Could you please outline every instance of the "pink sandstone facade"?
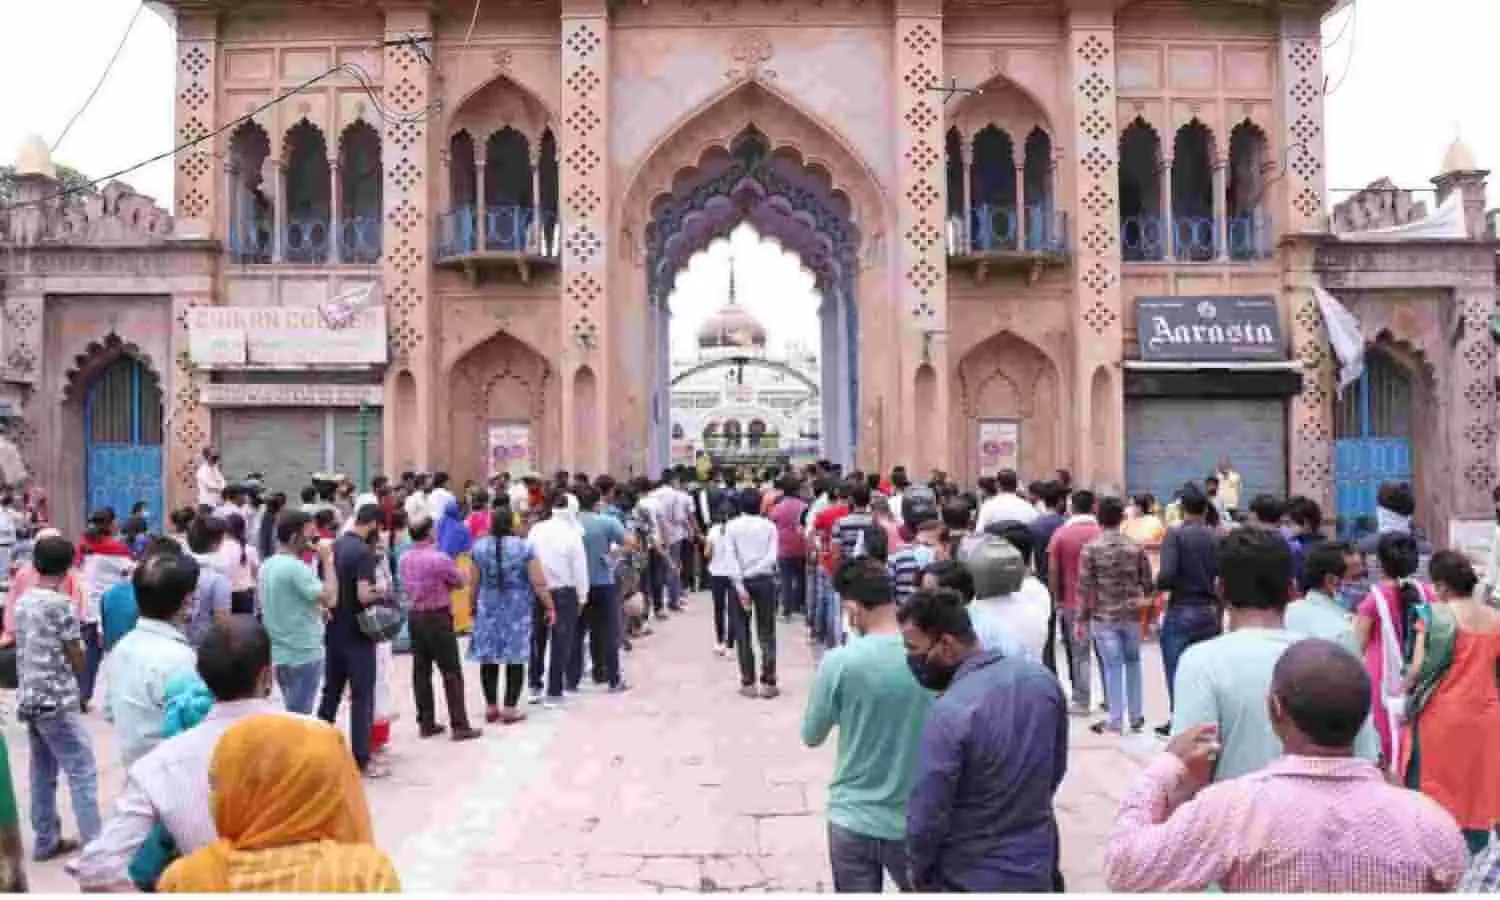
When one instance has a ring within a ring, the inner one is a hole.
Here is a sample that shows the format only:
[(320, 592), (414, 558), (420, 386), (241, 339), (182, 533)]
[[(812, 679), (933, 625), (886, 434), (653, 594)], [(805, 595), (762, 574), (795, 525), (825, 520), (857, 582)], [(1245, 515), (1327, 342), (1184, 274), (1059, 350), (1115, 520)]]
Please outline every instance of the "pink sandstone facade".
[[(127, 269), (130, 297), (92, 303), (54, 337), (42, 326), (44, 298), (114, 290), (85, 283), (93, 271), (6, 283), (7, 339), (45, 362), (6, 377), (43, 394), (26, 408), (21, 441), (32, 455), (69, 431), (60, 412), (76, 356), (85, 367), (132, 347), (163, 380), (168, 499), (188, 499), (193, 454), (212, 440), (233, 460), (236, 444), (304, 440), (347, 470), (350, 423), (322, 407), (361, 407), (379, 436), (365, 454), (373, 469), (447, 469), (459, 480), (485, 476), (497, 425), (522, 429), (529, 467), (640, 473), (661, 465), (666, 425), (665, 295), (687, 259), (744, 220), (799, 253), (822, 292), (825, 453), (863, 467), (942, 468), (968, 481), (999, 459), (1036, 478), (1066, 466), (1084, 483), (1136, 490), (1204, 474), (1202, 458), (1175, 460), (1176, 444), (1213, 444), (1219, 427), (1208, 421), (1130, 456), (1165, 421), (1196, 420), (1195, 363), (1142, 360), (1135, 308), (1143, 298), (1206, 298), (1271, 299), (1277, 321), (1269, 380), (1245, 388), (1225, 374), (1218, 397), (1264, 396), (1276, 433), (1266, 444), (1262, 489), (1301, 492), (1335, 504), (1336, 369), (1310, 288), (1323, 267), (1338, 272), (1328, 286), (1380, 324), (1367, 334), (1410, 370), (1442, 427), (1417, 429), (1413, 477), (1435, 492), (1427, 523), (1484, 513), (1495, 464), (1493, 343), (1494, 247), (1484, 236), (1421, 250), (1359, 249), (1328, 235), (1320, 24), (1331, 3), (1257, 0), (672, 0), (229, 2), (173, 0), (178, 37), (177, 138), (187, 141), (225, 129), (177, 158), (173, 237), (150, 234), (111, 256)], [(372, 365), (310, 340), (272, 366), (207, 365), (190, 332), (199, 306), (243, 308), (252, 331), (266, 309), (308, 309), (370, 283), (384, 303), (382, 360)], [(66, 462), (42, 465), (75, 506), (85, 475)], [(1450, 173), (1471, 190), (1484, 173)]]

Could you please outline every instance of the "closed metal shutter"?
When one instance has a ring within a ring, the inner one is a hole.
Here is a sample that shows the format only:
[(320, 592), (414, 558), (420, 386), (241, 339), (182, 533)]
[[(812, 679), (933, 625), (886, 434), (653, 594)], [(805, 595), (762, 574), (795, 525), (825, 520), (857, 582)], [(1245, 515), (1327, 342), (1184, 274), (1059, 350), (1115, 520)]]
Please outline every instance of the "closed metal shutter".
[(256, 471), (263, 473), (268, 491), (284, 491), (294, 506), (298, 501), (300, 490), (308, 485), (311, 474), (324, 469), (326, 410), (293, 408), (234, 408), (218, 410), (215, 415), (215, 443), (222, 455), (222, 468), (227, 479), (234, 481)]
[(394, 478), (394, 473), (382, 472), (382, 409), (373, 407), (366, 412), (366, 458), (368, 470), (362, 480), (360, 468), (360, 448), (361, 440), (360, 417), (358, 409), (338, 409), (333, 411), (334, 425), (334, 471), (344, 474), (355, 480), (359, 493), (367, 490), (370, 478), (382, 473)]
[(1241, 506), (1246, 507), (1252, 497), (1263, 492), (1284, 496), (1287, 486), (1285, 401), (1280, 399), (1170, 398), (1143, 398), (1126, 400), (1126, 454), (1127, 482), (1131, 493), (1150, 492), (1165, 505), (1186, 481), (1199, 481), (1214, 472), (1220, 459), (1228, 458), (1243, 478)]

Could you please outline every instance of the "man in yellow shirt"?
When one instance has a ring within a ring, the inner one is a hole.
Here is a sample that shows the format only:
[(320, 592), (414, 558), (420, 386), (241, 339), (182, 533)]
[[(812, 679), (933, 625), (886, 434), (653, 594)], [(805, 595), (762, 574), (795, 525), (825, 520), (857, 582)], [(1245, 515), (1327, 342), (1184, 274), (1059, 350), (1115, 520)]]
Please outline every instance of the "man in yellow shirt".
[(1221, 506), (1226, 512), (1233, 513), (1239, 509), (1243, 486), (1242, 476), (1234, 469), (1230, 460), (1226, 457), (1220, 461), (1216, 474), (1219, 484), (1218, 496)]

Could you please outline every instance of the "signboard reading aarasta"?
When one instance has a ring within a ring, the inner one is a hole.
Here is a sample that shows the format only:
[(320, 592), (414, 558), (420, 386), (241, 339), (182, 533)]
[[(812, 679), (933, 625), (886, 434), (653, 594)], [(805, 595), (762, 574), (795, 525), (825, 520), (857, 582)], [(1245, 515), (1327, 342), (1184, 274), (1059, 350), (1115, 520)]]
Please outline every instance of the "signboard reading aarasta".
[(1136, 298), (1136, 323), (1141, 359), (1147, 361), (1271, 361), (1285, 358), (1277, 297), (1268, 296), (1208, 296), (1142, 297)]
[(386, 312), (382, 306), (360, 309), (346, 327), (330, 328), (319, 309), (299, 307), (239, 307), (205, 306), (191, 308), (188, 314), (189, 352), (192, 363), (200, 368), (297, 367), (318, 365), (379, 365), (387, 362)]

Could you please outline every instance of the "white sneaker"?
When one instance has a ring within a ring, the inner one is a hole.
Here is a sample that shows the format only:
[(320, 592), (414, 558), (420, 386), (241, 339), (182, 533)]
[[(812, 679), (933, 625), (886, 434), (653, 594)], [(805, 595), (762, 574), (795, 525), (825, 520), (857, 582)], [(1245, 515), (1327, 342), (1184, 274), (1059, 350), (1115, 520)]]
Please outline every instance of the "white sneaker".
[(540, 699), (540, 707), (544, 710), (555, 710), (563, 708), (565, 700), (560, 697), (544, 697)]
[(542, 703), (543, 699), (543, 694), (539, 691), (533, 691), (529, 693), (528, 701), (528, 705), (538, 705)]

